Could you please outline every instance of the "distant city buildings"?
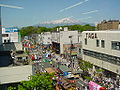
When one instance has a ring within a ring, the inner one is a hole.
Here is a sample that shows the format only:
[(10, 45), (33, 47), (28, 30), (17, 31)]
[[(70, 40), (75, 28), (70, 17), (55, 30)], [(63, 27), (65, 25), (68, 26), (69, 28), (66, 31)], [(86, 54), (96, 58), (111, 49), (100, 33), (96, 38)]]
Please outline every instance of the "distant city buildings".
[[(61, 27), (56, 29), (58, 30), (54, 32), (44, 32), (40, 34), (33, 34), (29, 36), (25, 36), (23, 42), (24, 50), (23, 52), (22, 49), (22, 45), (20, 42), (20, 36), (18, 32), (18, 29), (14, 28), (3, 28), (2, 35), (2, 43), (4, 47), (3, 50), (5, 51), (9, 51), (9, 52), (0, 53), (0, 63), (4, 64), (3, 65), (3, 66), (7, 66), (13, 63), (17, 65), (21, 65), (22, 66), (14, 67), (8, 67), (0, 68), (0, 72), (2, 72), (0, 78), (1, 81), (0, 82), (2, 84), (13, 83), (17, 83), (21, 81), (22, 80), (28, 80), (27, 76), (33, 74), (32, 70), (33, 70), (31, 65), (28, 65), (24, 66), (28, 60), (29, 59), (30, 59), (27, 54), (24, 53), (24, 51), (26, 51), (30, 49), (32, 49), (31, 50), (36, 48), (36, 46), (40, 48), (39, 45), (46, 46), (51, 46), (54, 52), (55, 52), (58, 54), (62, 54), (68, 57), (66, 58), (69, 59), (70, 59), (71, 55), (76, 56), (83, 60), (88, 61), (93, 64), (93, 66), (97, 68), (101, 68), (109, 71), (114, 73), (118, 75), (120, 75), (120, 33), (119, 29), (120, 29), (119, 21), (117, 20), (112, 20), (108, 21), (103, 21), (97, 25), (98, 31), (88, 31), (78, 32), (77, 30), (73, 31), (69, 31), (67, 27), (63, 28)], [(11, 59), (5, 62), (4, 61), (6, 60), (3, 59), (9, 59), (7, 58)], [(6, 53), (5, 58), (3, 58), (3, 54), (4, 54)], [(13, 61), (11, 60), (16, 59)], [(12, 50), (12, 54), (11, 52)]]
[(35, 37), (38, 39), (34, 40), (38, 42), (37, 43), (45, 45), (51, 45), (53, 50), (54, 51), (58, 54), (63, 54), (69, 57), (71, 55), (78, 55), (76, 56), (86, 61), (88, 61), (92, 63), (95, 66), (102, 68), (120, 75), (120, 54), (119, 56), (120, 50), (120, 40), (119, 21), (117, 20), (111, 20), (109, 21), (103, 21), (97, 25), (99, 31), (83, 31), (82, 33), (77, 31), (69, 31), (68, 28), (64, 27), (66, 28), (59, 27), (61, 28), (57, 28), (57, 31), (53, 32), (45, 32), (40, 34)]
[(100, 30), (116, 30), (120, 29), (120, 21), (118, 20), (107, 20), (109, 21), (104, 20), (98, 24), (97, 25), (97, 29)]
[(51, 40), (53, 49), (56, 53), (68, 55), (69, 57), (70, 53), (72, 55), (76, 55), (86, 61), (88, 61), (92, 63), (92, 64), (96, 66), (110, 71), (120, 75), (120, 54), (119, 56), (120, 50), (120, 31), (116, 30), (112, 31), (111, 30), (103, 31), (84, 31), (81, 33), (76, 32), (78, 31), (70, 31), (66, 30), (64, 31), (60, 31), (52, 32), (51, 35)]

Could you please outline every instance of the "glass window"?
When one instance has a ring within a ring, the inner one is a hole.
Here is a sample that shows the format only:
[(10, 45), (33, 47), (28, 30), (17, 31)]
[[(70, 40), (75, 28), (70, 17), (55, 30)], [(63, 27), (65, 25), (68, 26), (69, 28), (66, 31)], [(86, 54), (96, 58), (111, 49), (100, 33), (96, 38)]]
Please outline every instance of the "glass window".
[(47, 38), (50, 39), (50, 37)]
[(10, 42), (10, 40), (7, 41)]
[(99, 47), (99, 40), (96, 40), (96, 47)]
[(101, 53), (88, 50), (83, 49), (83, 54), (88, 55), (86, 56), (90, 56), (94, 58), (104, 60), (111, 63), (116, 64), (120, 64), (120, 57), (113, 56)]
[(85, 38), (85, 45), (87, 45), (87, 38)]
[(8, 34), (2, 34), (2, 37), (8, 37)]
[(120, 42), (114, 41), (112, 41), (111, 44), (111, 48), (115, 50), (120, 50)]
[(4, 40), (4, 44), (5, 43), (8, 41)]
[(105, 48), (105, 41), (103, 40), (101, 40), (101, 47), (104, 48)]

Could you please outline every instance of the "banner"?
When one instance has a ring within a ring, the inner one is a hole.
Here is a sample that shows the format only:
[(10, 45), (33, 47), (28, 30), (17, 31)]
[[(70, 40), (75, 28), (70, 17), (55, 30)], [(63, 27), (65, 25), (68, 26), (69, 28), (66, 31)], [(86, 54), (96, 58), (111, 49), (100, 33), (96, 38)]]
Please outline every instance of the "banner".
[(105, 88), (99, 85), (92, 81), (90, 81), (89, 84), (89, 90), (105, 90)]

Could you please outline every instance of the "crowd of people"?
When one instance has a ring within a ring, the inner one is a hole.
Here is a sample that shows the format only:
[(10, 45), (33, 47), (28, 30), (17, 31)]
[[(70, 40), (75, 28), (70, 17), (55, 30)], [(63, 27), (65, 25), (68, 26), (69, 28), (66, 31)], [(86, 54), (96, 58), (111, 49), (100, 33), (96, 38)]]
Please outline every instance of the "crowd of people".
[[(94, 76), (92, 80), (94, 82), (101, 86), (105, 87), (106, 89), (107, 90), (120, 90), (120, 87), (119, 80), (115, 79), (108, 77), (110, 78), (104, 77), (100, 77)], [(65, 60), (65, 56), (61, 55), (60, 56), (56, 55), (53, 53), (50, 52), (52, 51), (47, 52), (49, 51), (46, 52), (49, 53), (47, 57), (47, 58), (52, 59), (53, 59), (53, 62), (55, 60), (57, 62), (61, 61), (59, 60), (62, 59), (64, 58)], [(34, 58), (38, 58), (37, 59), (39, 58), (40, 59), (42, 58), (38, 55), (34, 55)], [(67, 64), (69, 63), (65, 64), (65, 67), (66, 65), (69, 69), (71, 66), (70, 65), (72, 64)], [(77, 67), (77, 71), (78, 70), (81, 68)], [(49, 63), (52, 65), (52, 61)], [(46, 55), (45, 54), (45, 56), (46, 56)], [(63, 61), (64, 60), (62, 60), (62, 61)], [(66, 61), (67, 61), (67, 60), (66, 59)], [(54, 65), (53, 66), (54, 68)], [(87, 90), (87, 89), (86, 88), (86, 90)], [(89, 90), (89, 89), (88, 88), (88, 90)]]
[(102, 86), (106, 87), (107, 90), (120, 90), (119, 80), (113, 79), (109, 77), (110, 78), (105, 77), (99, 78), (101, 77), (93, 77), (93, 81), (97, 83)]
[[(108, 77), (110, 78), (106, 77), (95, 77), (97, 76), (93, 77), (92, 81), (96, 83), (101, 86), (105, 87), (106, 89), (107, 90), (120, 90), (120, 87), (119, 80), (115, 79)], [(56, 58), (54, 54), (52, 54), (53, 58)], [(56, 61), (59, 61), (57, 58)], [(65, 65), (68, 66), (70, 69), (69, 65)], [(60, 57), (62, 57), (61, 55)], [(79, 68), (78, 67), (78, 69), (79, 69)], [(86, 90), (87, 90), (87, 89), (86, 88)], [(89, 90), (89, 89), (88, 88), (88, 90)]]

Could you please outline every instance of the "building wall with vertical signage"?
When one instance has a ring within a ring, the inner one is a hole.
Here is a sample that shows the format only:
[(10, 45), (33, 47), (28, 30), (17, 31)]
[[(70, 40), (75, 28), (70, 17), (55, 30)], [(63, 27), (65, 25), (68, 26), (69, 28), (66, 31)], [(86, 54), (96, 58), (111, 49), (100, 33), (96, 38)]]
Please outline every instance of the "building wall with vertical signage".
[[(102, 53), (104, 53), (116, 56), (120, 56), (120, 50), (119, 46), (120, 38), (120, 31), (84, 31), (82, 34), (82, 40), (83, 50), (84, 48), (90, 50), (98, 51)], [(119, 44), (118, 45), (116, 48), (116, 49), (117, 50), (113, 49), (112, 44), (112, 42), (119, 42), (115, 44)], [(102, 41), (104, 41), (104, 47), (102, 47)], [(97, 46), (97, 41), (98, 39), (99, 46)], [(85, 39), (87, 43), (86, 45), (85, 43)], [(118, 47), (118, 51), (117, 49)]]
[(82, 34), (82, 43), (83, 55), (83, 59), (87, 61), (89, 61), (94, 64), (98, 66), (106, 69), (116, 73), (120, 74), (120, 31), (84, 31)]

